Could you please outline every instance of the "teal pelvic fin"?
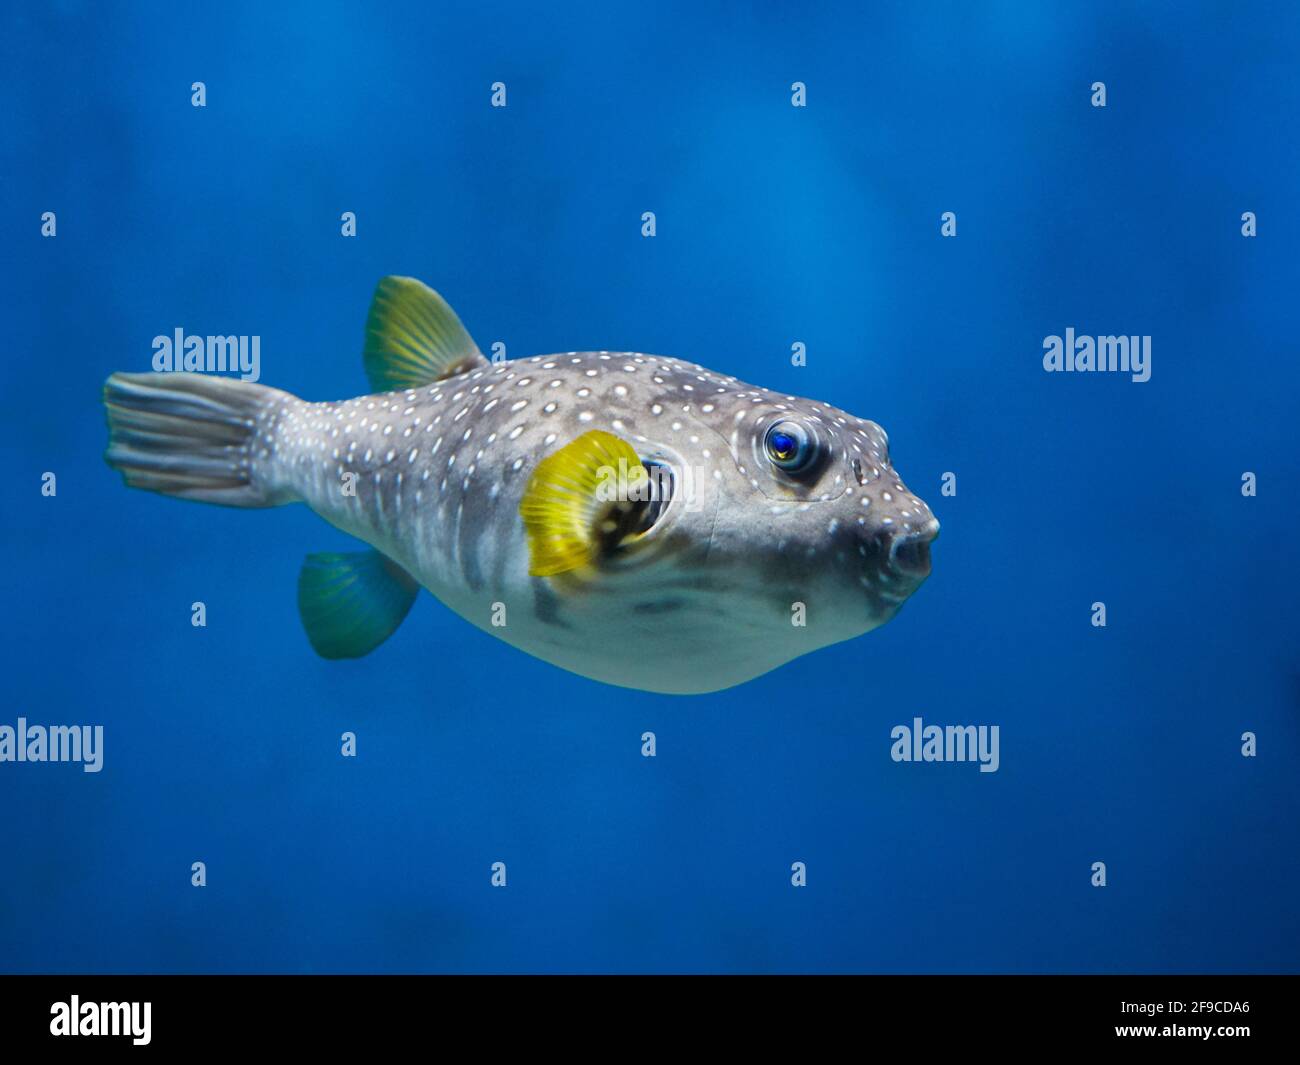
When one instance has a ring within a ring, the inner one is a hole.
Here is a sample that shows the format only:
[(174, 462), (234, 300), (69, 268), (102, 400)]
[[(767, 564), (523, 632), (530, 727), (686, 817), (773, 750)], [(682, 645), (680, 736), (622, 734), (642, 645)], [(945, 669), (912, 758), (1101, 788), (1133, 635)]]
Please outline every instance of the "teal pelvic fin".
[(490, 365), (449, 305), (438, 293), (414, 278), (387, 275), (378, 282), (372, 301), (366, 326), (364, 362), (371, 388), (376, 392), (413, 389), (474, 369)]
[(348, 553), (314, 553), (307, 556), (300, 571), (298, 585), (298, 604), (301, 618), (309, 640), (317, 653), (327, 659), (355, 658), (364, 656), (380, 645), (398, 628), (413, 604), (419, 585), (403, 569), (377, 550)]

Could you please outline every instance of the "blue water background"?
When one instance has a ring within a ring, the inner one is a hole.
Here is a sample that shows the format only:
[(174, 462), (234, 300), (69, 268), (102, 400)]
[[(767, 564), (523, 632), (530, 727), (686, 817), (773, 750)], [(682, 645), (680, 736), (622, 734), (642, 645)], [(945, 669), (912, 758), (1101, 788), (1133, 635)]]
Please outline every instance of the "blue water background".
[[(0, 368), (3, 722), (105, 725), (105, 769), (0, 763), (0, 971), (385, 971), (1294, 971), (1300, 967), (1300, 595), (1296, 556), (1300, 18), (1293, 4), (143, 4), (6, 4), (0, 41), (0, 236), (6, 345)], [(112, 370), (148, 370), (155, 334), (260, 334), (263, 381), (315, 400), (363, 394), (360, 342), (373, 283), (388, 273), (415, 274), (443, 291), (483, 348), (502, 340), (512, 357), (590, 347), (675, 354), (767, 387), (829, 401), (885, 426), (899, 472), (942, 519), (933, 577), (887, 627), (719, 695), (676, 699), (600, 686), (517, 653), (423, 596), (397, 636), (366, 660), (332, 664), (313, 656), (296, 617), (295, 580), (303, 553), (353, 544), (302, 507), (237, 512), (128, 491), (105, 465), (100, 383)], [(1042, 338), (1065, 331), (1151, 335), (1152, 380), (1044, 374)], [(1001, 769), (891, 762), (889, 729), (912, 720), (1000, 726)], [(359, 758), (339, 757), (343, 731), (358, 733)], [(957, 212), (958, 237), (940, 238), (941, 212)], [(357, 212), (358, 237), (340, 237), (341, 212)], [(40, 237), (41, 212), (57, 212), (57, 238)], [(507, 83), (508, 107), (489, 107), (492, 82)], [(1241, 212), (1257, 212), (1259, 237), (1241, 236)], [(807, 108), (790, 106), (791, 82), (807, 83)], [(641, 212), (656, 211), (658, 236), (641, 237)], [(658, 757), (640, 757), (643, 731), (657, 733)], [(207, 862), (208, 886), (189, 885), (193, 861)], [(191, 82), (207, 83), (207, 107), (190, 106)], [(494, 861), (507, 862), (508, 887), (488, 883)], [(207, 603), (207, 628), (190, 626), (193, 601)], [(1092, 82), (1106, 82), (1108, 106), (1090, 106)], [(790, 886), (794, 861), (807, 863), (808, 887)], [(1257, 473), (1258, 497), (1240, 494), (1242, 472)], [(42, 472), (57, 473), (57, 497), (41, 497)], [(1107, 627), (1090, 625), (1092, 602), (1107, 603)], [(1258, 735), (1258, 757), (1241, 757), (1244, 731)]]

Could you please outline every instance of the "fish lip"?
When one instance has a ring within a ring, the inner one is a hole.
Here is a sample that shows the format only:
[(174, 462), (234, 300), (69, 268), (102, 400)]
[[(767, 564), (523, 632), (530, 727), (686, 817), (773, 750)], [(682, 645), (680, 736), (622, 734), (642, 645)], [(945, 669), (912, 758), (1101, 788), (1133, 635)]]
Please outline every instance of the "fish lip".
[(930, 546), (939, 535), (939, 522), (932, 516), (924, 525), (905, 534), (893, 537), (889, 544), (887, 563), (892, 581), (910, 584), (913, 591), (931, 575), (932, 565)]
[[(871, 613), (886, 620), (892, 618), (933, 573), (928, 549), (938, 535), (939, 522), (932, 517), (920, 527), (888, 540), (886, 549), (871, 557), (858, 579), (866, 595)], [(887, 541), (877, 538), (875, 542), (884, 547)]]

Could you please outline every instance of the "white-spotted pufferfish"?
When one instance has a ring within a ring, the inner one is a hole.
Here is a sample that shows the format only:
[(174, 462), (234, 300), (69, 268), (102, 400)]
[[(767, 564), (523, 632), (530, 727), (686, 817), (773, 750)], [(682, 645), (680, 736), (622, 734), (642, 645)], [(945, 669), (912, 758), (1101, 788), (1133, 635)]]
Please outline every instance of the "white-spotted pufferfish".
[(340, 402), (312, 403), (264, 385), (193, 373), (112, 374), (103, 390), (111, 436), (106, 458), (132, 486), (193, 500), (248, 508), (303, 502), (332, 524), (372, 546), (371, 551), (308, 555), (299, 576), (299, 609), (311, 645), (327, 659), (363, 656), (396, 631), (422, 585), (463, 618), (512, 645), (559, 667), (610, 684), (664, 693), (700, 693), (729, 688), (819, 648), (860, 635), (888, 621), (930, 572), (929, 546), (939, 528), (927, 505), (905, 487), (891, 465), (887, 437), (878, 425), (826, 405), (758, 388), (679, 359), (624, 352), (575, 352), (495, 362), (484, 357), (447, 303), (417, 280), (388, 276), (377, 287), (367, 324), (364, 362), (374, 394)]

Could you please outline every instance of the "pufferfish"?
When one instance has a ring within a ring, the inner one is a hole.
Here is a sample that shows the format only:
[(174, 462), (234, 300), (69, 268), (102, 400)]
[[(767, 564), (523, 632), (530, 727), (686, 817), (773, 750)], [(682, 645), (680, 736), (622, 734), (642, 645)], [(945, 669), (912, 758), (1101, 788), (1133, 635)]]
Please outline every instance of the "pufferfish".
[(684, 694), (725, 690), (822, 647), (858, 636), (887, 622), (927, 576), (938, 521), (892, 468), (887, 437), (879, 425), (824, 404), (772, 392), (672, 357), (592, 350), (490, 362), (444, 300), (416, 279), (386, 276), (377, 286), (366, 327), (364, 362), (373, 394), (338, 402), (312, 403), (265, 385), (194, 373), (114, 373), (103, 388), (111, 439), (105, 457), (130, 486), (191, 500), (246, 508), (304, 502), (328, 522), (371, 546), (369, 551), (308, 554), (298, 577), (298, 606), (311, 646), (326, 659), (360, 657), (375, 649), (398, 628), (422, 586), (463, 618), (522, 651), (595, 681), (654, 692)]

